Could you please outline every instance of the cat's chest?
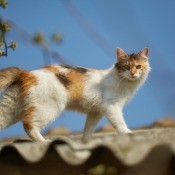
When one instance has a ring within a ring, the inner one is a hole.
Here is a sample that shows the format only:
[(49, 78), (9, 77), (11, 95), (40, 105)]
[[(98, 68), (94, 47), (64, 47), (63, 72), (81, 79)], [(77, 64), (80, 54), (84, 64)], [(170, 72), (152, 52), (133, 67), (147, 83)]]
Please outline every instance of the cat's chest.
[(116, 103), (116, 102), (121, 103), (125, 103), (130, 99), (132, 92), (127, 89), (123, 88), (118, 88), (115, 86), (110, 86), (109, 84), (107, 85), (95, 85), (86, 89), (84, 94), (84, 98), (86, 102), (87, 103), (92, 105), (92, 104), (96, 106), (103, 106), (103, 104)]
[(109, 103), (113, 104), (114, 103), (119, 103), (123, 105), (132, 97), (132, 92), (130, 90), (123, 88), (110, 87), (106, 87), (106, 89), (105, 87), (101, 93), (102, 98), (102, 102), (106, 104)]
[(112, 78), (111, 76), (110, 76), (106, 78), (98, 77), (90, 77), (92, 78), (88, 81), (87, 82), (85, 86), (83, 96), (84, 94), (84, 100), (89, 104), (99, 106), (103, 106), (103, 104), (114, 103), (119, 103), (123, 105), (132, 97), (134, 93), (136, 88), (135, 85), (124, 83), (126, 82), (120, 82), (120, 80)]

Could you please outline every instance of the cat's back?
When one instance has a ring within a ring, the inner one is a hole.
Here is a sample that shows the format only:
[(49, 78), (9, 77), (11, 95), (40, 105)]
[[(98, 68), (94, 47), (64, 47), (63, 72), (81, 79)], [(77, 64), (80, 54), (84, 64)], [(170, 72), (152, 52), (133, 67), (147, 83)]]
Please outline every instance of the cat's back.
[(59, 95), (63, 93), (63, 94), (67, 94), (68, 97), (69, 95), (69, 101), (81, 101), (82, 98), (86, 97), (87, 99), (90, 98), (94, 98), (95, 93), (98, 97), (98, 93), (100, 96), (100, 86), (102, 78), (102, 71), (82, 67), (78, 67), (66, 65), (49, 65), (37, 70), (31, 71), (31, 74), (37, 79), (37, 83), (36, 84), (31, 90), (33, 93), (44, 94), (47, 96), (50, 94), (57, 94)]
[(33, 77), (35, 77), (36, 81), (37, 81), (36, 86), (42, 86), (44, 88), (54, 87), (56, 83), (57, 85), (58, 83), (58, 81), (55, 75), (56, 74), (52, 74), (54, 73), (50, 71), (45, 68), (41, 68), (41, 69), (34, 70), (30, 72)]
[(36, 79), (36, 83), (31, 87), (29, 91), (30, 97), (31, 98), (37, 99), (41, 101), (57, 100), (62, 99), (62, 100), (66, 98), (67, 98), (67, 93), (66, 89), (62, 83), (61, 83), (57, 77), (56, 72), (58, 68), (55, 65), (54, 70), (55, 68), (55, 72), (52, 71), (45, 67), (40, 69), (34, 70), (30, 72), (32, 76)]

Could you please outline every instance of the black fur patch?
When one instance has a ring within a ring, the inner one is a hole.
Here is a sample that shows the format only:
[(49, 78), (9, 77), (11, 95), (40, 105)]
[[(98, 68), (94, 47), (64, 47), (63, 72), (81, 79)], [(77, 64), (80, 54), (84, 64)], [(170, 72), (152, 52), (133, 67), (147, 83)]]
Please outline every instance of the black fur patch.
[(130, 61), (137, 60), (137, 56), (139, 55), (134, 53), (132, 54), (127, 55), (129, 56), (129, 59)]
[(115, 65), (115, 68), (120, 71), (126, 71), (125, 67), (123, 66), (125, 65), (119, 62), (118, 61)]
[(59, 73), (60, 74), (56, 74), (57, 77), (63, 85), (64, 85), (67, 89), (70, 83), (70, 80), (63, 74)]
[(132, 53), (133, 54), (128, 54), (128, 58), (126, 58), (121, 61), (120, 61), (115, 64), (115, 68), (120, 71), (124, 71), (128, 70), (130, 66), (130, 62), (138, 60), (137, 59), (138, 54)]

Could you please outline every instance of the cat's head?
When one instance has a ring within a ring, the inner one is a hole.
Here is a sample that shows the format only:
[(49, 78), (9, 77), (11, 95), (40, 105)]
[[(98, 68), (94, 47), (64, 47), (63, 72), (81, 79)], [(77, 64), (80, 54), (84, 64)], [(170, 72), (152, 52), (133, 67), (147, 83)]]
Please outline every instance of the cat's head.
[(117, 48), (117, 62), (115, 65), (115, 67), (118, 73), (121, 77), (126, 79), (129, 80), (134, 81), (143, 78), (150, 70), (149, 61), (148, 63), (149, 56), (149, 52), (148, 48), (145, 48), (140, 52), (136, 54), (135, 53), (131, 54), (128, 54), (124, 52), (121, 48)]

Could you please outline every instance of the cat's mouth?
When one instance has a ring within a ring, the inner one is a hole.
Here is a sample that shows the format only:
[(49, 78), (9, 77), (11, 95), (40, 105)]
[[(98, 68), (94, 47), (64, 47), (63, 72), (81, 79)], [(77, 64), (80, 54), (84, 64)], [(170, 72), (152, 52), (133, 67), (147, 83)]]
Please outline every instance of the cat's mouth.
[(138, 80), (140, 78), (134, 77), (130, 77), (129, 79), (132, 81)]
[(131, 81), (135, 81), (139, 79), (141, 77), (136, 75), (135, 76), (131, 75), (127, 75), (129, 76), (124, 76), (124, 79)]

